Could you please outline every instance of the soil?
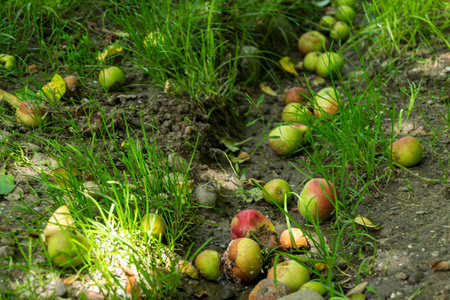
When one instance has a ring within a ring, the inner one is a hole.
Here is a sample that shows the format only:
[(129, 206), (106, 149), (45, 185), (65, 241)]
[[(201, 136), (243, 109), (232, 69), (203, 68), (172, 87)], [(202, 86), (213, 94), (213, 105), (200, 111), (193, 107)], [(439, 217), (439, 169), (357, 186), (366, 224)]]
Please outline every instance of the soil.
[[(430, 267), (437, 260), (450, 260), (450, 215), (448, 176), (448, 147), (450, 140), (447, 130), (440, 132), (434, 141), (429, 131), (449, 122), (439, 113), (448, 114), (448, 104), (433, 98), (444, 93), (448, 102), (449, 83), (450, 51), (435, 47), (436, 58), (422, 64), (399, 60), (395, 63), (399, 68), (396, 77), (379, 91), (387, 99), (395, 97), (397, 110), (407, 109), (409, 102), (400, 89), (408, 86), (408, 82), (421, 82), (420, 96), (406, 126), (402, 130), (401, 135), (410, 135), (419, 138), (424, 146), (424, 156), (420, 164), (405, 171), (397, 168), (389, 180), (384, 179), (371, 185), (356, 213), (370, 218), (373, 223), (382, 225), (382, 229), (369, 231), (373, 244), (367, 242), (360, 252), (357, 247), (349, 264), (341, 266), (344, 275), (337, 278), (346, 292), (363, 281), (372, 288), (365, 290), (366, 299), (450, 299), (449, 273), (432, 271)], [(308, 157), (304, 151), (286, 158), (280, 158), (273, 153), (264, 139), (270, 128), (267, 124), (280, 122), (284, 90), (298, 83), (280, 72), (282, 86), (276, 89), (277, 97), (266, 95), (258, 110), (254, 106), (246, 116), (249, 104), (244, 98), (238, 100), (234, 109), (240, 119), (238, 126), (230, 121), (227, 128), (222, 117), (228, 111), (218, 111), (208, 116), (207, 109), (188, 97), (181, 98), (140, 83), (151, 81), (130, 63), (123, 60), (123, 65), (128, 71), (125, 87), (111, 96), (101, 93), (94, 80), (87, 81), (88, 92), (97, 94), (97, 107), (93, 108), (83, 100), (79, 103), (63, 103), (67, 112), (74, 115), (77, 124), (84, 125), (91, 110), (102, 113), (107, 127), (114, 125), (115, 136), (112, 142), (117, 143), (126, 139), (125, 120), (131, 127), (140, 141), (143, 137), (143, 128), (149, 137), (156, 138), (158, 146), (167, 154), (172, 151), (188, 160), (193, 152), (193, 145), (198, 144), (190, 174), (197, 187), (212, 181), (220, 186), (220, 195), (215, 208), (198, 208), (198, 216), (206, 221), (197, 227), (191, 237), (197, 246), (214, 236), (207, 248), (223, 253), (230, 241), (230, 222), (234, 215), (243, 209), (255, 209), (267, 216), (273, 223), (279, 235), (286, 227), (286, 219), (278, 209), (262, 201), (245, 202), (235, 191), (242, 185), (247, 189), (252, 187), (249, 183), (250, 178), (266, 182), (274, 178), (284, 178), (298, 194), (307, 178), (294, 168), (300, 168), (309, 173), (299, 161), (306, 162)], [(3, 232), (0, 247), (11, 246), (16, 253), (15, 243), (9, 238), (14, 234), (35, 232), (24, 225), (34, 223), (47, 213), (46, 203), (41, 202), (33, 192), (42, 189), (42, 183), (33, 178), (37, 175), (22, 165), (7, 164), (6, 172), (15, 175), (17, 187), (12, 194), (0, 198), (0, 226)], [(218, 281), (183, 279), (183, 299), (197, 299), (193, 294), (201, 290), (211, 299), (247, 299), (257, 280), (249, 284), (234, 283), (224, 275)], [(39, 269), (5, 268), (10, 260), (1, 260), (0, 287), (3, 291), (12, 290), (30, 278), (29, 271), (38, 274)], [(241, 146), (241, 150), (250, 153), (250, 160), (240, 164), (239, 168), (247, 172), (236, 174), (223, 153), (229, 151), (220, 140), (223, 136), (239, 141), (252, 138)], [(21, 136), (19, 142), (31, 163), (38, 164), (38, 157), (45, 157), (47, 149), (44, 145)], [(45, 137), (59, 141), (71, 140), (73, 135), (67, 124), (60, 122), (59, 127), (45, 132)], [(17, 132), (26, 133), (28, 129), (14, 122), (12, 118), (0, 124), (1, 135)], [(81, 290), (96, 292), (95, 287), (78, 280), (67, 288), (74, 300)], [(307, 225), (296, 209), (296, 200), (288, 203), (288, 212), (302, 227)], [(0, 83), (0, 89), (11, 92), (21, 87), (16, 80), (5, 78)], [(245, 91), (256, 101), (263, 94), (259, 88), (246, 87)], [(390, 59), (383, 58), (379, 66), (372, 63), (371, 75), (375, 76)], [(427, 58), (435, 57), (431, 52), (423, 49), (415, 55)], [(262, 116), (266, 126), (260, 121), (251, 127), (242, 125)], [(35, 252), (34, 263), (45, 263), (45, 257)], [(37, 284), (36, 294), (44, 296), (44, 287)], [(46, 80), (38, 73), (33, 75), (38, 83)], [(85, 127), (87, 146), (92, 129)], [(53, 279), (46, 288), (56, 288), (58, 281)], [(18, 264), (28, 265), (25, 258), (18, 257)], [(342, 243), (351, 243), (353, 238), (344, 236)], [(2, 107), (13, 116), (11, 109), (5, 102)], [(386, 119), (386, 133), (389, 133), (391, 121)], [(345, 55), (357, 62), (354, 52)], [(157, 127), (157, 135), (150, 134)], [(315, 92), (323, 87), (312, 87)], [(331, 223), (321, 225), (326, 229)], [(26, 206), (28, 210), (19, 209)]]

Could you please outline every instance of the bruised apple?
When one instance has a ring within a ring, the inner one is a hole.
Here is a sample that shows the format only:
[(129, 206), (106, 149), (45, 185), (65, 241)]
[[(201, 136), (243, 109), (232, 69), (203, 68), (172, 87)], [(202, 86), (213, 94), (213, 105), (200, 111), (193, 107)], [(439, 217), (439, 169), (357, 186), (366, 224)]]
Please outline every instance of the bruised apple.
[(44, 123), (45, 119), (46, 110), (36, 101), (24, 101), (19, 104), (16, 110), (16, 119), (20, 122), (29, 127), (34, 128), (41, 126)]
[(222, 275), (223, 271), (223, 265), (221, 259), (221, 255), (217, 252), (213, 250), (204, 250), (198, 254), (195, 260), (195, 264), (201, 276), (208, 280), (216, 280)]
[(288, 203), (292, 198), (292, 190), (289, 184), (285, 180), (281, 179), (273, 179), (266, 183), (263, 188), (264, 188), (263, 193), (263, 197), (267, 203), (274, 205), (275, 201), (278, 205), (283, 205), (285, 196)]
[(323, 78), (328, 78), (332, 75), (339, 75), (342, 70), (344, 66), (344, 60), (340, 54), (333, 52), (327, 52), (325, 53), (319, 57), (315, 66), (315, 70), (317, 74), (318, 75)]
[(231, 230), (231, 239), (235, 239), (240, 238), (247, 237), (251, 231), (261, 231), (268, 230), (275, 231), (274, 227), (271, 221), (266, 217), (259, 212), (255, 210), (248, 209), (240, 212), (233, 217), (230, 228)]
[(285, 122), (294, 122), (298, 123), (307, 122), (308, 118), (308, 116), (312, 115), (311, 111), (307, 107), (300, 103), (288, 103), (284, 108), (281, 115), (282, 115), (282, 121)]
[(305, 89), (301, 87), (293, 87), (286, 91), (284, 97), (284, 102), (286, 105), (290, 103), (305, 103), (307, 100), (304, 98), (309, 94), (308, 90)]
[(293, 260), (288, 260), (278, 264), (270, 269), (268, 272), (267, 278), (274, 279), (276, 273), (276, 280), (281, 282), (288, 286), (294, 292), (300, 289), (301, 286), (310, 280), (310, 276), (308, 270), (303, 266), (299, 263)]
[(262, 256), (260, 247), (256, 241), (248, 238), (240, 238), (235, 240), (231, 241), (226, 252), (224, 253), (223, 258), (226, 273), (230, 278), (236, 282), (240, 282), (244, 283), (253, 281), (261, 272), (262, 264)]
[(277, 280), (277, 282), (273, 279), (266, 278), (259, 281), (250, 294), (248, 300), (276, 300), (291, 293), (293, 291), (283, 283)]
[(409, 136), (408, 137), (404, 137), (399, 140), (395, 142), (390, 146), (390, 150), (392, 159), (392, 161), (402, 166), (407, 167), (411, 167), (417, 164), (421, 161), (423, 153), (423, 149), (421, 143), (413, 137)]
[[(301, 229), (297, 228), (291, 228), (290, 232), (287, 228), (280, 236), (280, 243), (283, 249), (287, 250), (290, 249), (294, 249), (304, 247), (308, 247), (308, 240)], [(292, 238), (291, 236), (292, 233)]]
[(340, 98), (340, 96), (335, 89), (331, 87), (328, 87), (321, 90), (316, 94), (314, 98), (315, 100), (313, 104), (314, 114), (318, 117), (330, 117), (338, 113), (340, 108), (343, 104)]
[(338, 192), (331, 182), (323, 178), (316, 178), (307, 182), (300, 195), (298, 201), (298, 210), (303, 217), (308, 220), (323, 221), (329, 218), (334, 210), (336, 201), (339, 196)]
[(320, 52), (325, 51), (328, 47), (328, 41), (326, 37), (318, 31), (311, 31), (303, 34), (300, 38), (298, 42), (298, 47), (301, 53), (304, 55), (314, 51), (318, 51)]
[(87, 252), (89, 247), (89, 243), (87, 239), (83, 236), (79, 234), (69, 231), (64, 230), (60, 230), (55, 233), (50, 239), (47, 247), (49, 256), (52, 262), (57, 265), (61, 267), (76, 267), (82, 264), (84, 261), (83, 259)]
[(294, 125), (290, 124), (288, 125), (282, 125), (274, 129), (269, 133), (268, 140), (269, 146), (276, 154), (281, 156), (290, 154), (299, 149), (300, 149), (301, 145), (303, 141), (302, 132)]
[(314, 51), (309, 53), (304, 57), (303, 65), (304, 69), (310, 72), (314, 72), (315, 71), (315, 67), (319, 58), (322, 54), (322, 52)]

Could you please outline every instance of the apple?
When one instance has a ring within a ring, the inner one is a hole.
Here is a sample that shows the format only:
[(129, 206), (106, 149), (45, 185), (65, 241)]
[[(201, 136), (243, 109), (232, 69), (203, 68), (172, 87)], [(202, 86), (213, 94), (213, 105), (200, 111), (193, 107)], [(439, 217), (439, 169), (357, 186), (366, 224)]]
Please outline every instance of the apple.
[(0, 65), (3, 65), (6, 69), (11, 70), (15, 69), (16, 67), (17, 66), (15, 57), (10, 55), (4, 54), (0, 54)]
[(298, 210), (303, 217), (308, 220), (323, 221), (329, 218), (334, 210), (336, 201), (339, 196), (338, 192), (331, 182), (323, 178), (316, 178), (307, 182), (300, 195), (298, 201)]
[(254, 288), (249, 295), (248, 300), (276, 300), (291, 293), (293, 291), (283, 283), (277, 280), (275, 284), (275, 279), (270, 279), (266, 278), (261, 280)]
[(315, 71), (315, 66), (319, 58), (323, 53), (322, 52), (314, 51), (309, 53), (304, 57), (303, 65), (304, 69), (308, 71), (313, 72)]
[(302, 103), (306, 102), (305, 96), (309, 95), (309, 91), (301, 87), (293, 87), (286, 91), (284, 97), (284, 102), (286, 105), (290, 103)]
[(195, 264), (201, 276), (208, 280), (216, 280), (222, 275), (223, 271), (223, 265), (221, 259), (221, 255), (217, 252), (213, 250), (204, 250), (198, 254), (195, 260)]
[[(280, 243), (282, 247), (284, 250), (295, 249), (303, 247), (307, 247), (309, 246), (307, 237), (306, 237), (301, 229), (297, 228), (291, 228), (291, 232), (287, 229), (281, 233), (280, 238)], [(292, 240), (291, 235), (292, 232), (292, 238), (293, 236), (294, 240)]]
[(64, 78), (64, 79), (66, 86), (66, 91), (63, 96), (64, 99), (68, 99), (72, 98), (77, 100), (81, 99), (82, 94), (83, 90), (83, 86), (81, 84), (79, 80), (76, 76), (68, 76)]
[(29, 127), (34, 128), (41, 126), (44, 123), (46, 110), (36, 101), (22, 101), (16, 109), (16, 119), (20, 122)]
[(348, 6), (352, 7), (352, 8), (356, 6), (356, 0), (337, 0), (336, 3), (337, 6), (347, 5)]
[(327, 52), (325, 53), (319, 57), (315, 67), (315, 70), (318, 75), (323, 78), (329, 78), (331, 73), (331, 75), (338, 75), (342, 70), (344, 66), (344, 60), (342, 56), (334, 52)]
[(332, 24), (336, 22), (336, 20), (335, 18), (331, 16), (325, 15), (326, 16), (322, 16), (319, 22), (319, 25), (326, 27), (331, 27)]
[(111, 67), (101, 71), (99, 75), (99, 79), (98, 81), (101, 87), (109, 91), (111, 91), (115, 90), (119, 88), (124, 84), (125, 78), (124, 74), (120, 68), (116, 67)]
[(299, 149), (300, 149), (301, 145), (303, 141), (302, 132), (294, 125), (291, 124), (287, 125), (282, 125), (272, 130), (269, 134), (268, 138), (268, 142), (270, 147), (276, 154), (281, 156), (290, 154)]
[(266, 217), (259, 212), (255, 210), (248, 209), (240, 212), (233, 217), (230, 227), (231, 231), (231, 239), (235, 239), (240, 238), (247, 237), (251, 231), (261, 231), (268, 230), (275, 231), (274, 227), (271, 221)]
[(321, 90), (315, 95), (314, 100), (313, 107), (315, 116), (320, 117), (330, 117), (338, 113), (343, 104), (339, 94), (333, 87), (328, 87)]
[(348, 38), (350, 30), (348, 25), (345, 22), (339, 21), (335, 23), (334, 22), (331, 28), (330, 37), (335, 40), (345, 40)]
[(298, 47), (301, 53), (304, 55), (314, 51), (318, 51), (320, 52), (325, 51), (328, 47), (328, 41), (326, 37), (318, 31), (310, 31), (305, 33), (300, 37), (300, 38), (298, 42)]
[(276, 273), (276, 280), (281, 282), (288, 286), (294, 292), (299, 290), (301, 286), (310, 280), (310, 276), (308, 270), (303, 266), (299, 263), (293, 260), (288, 260), (278, 264), (270, 269), (268, 272), (267, 278), (274, 279)]
[(392, 161), (402, 166), (407, 167), (411, 167), (417, 164), (421, 161), (423, 153), (423, 149), (421, 144), (418, 140), (411, 136), (407, 136), (402, 138), (394, 143), (390, 146), (389, 150), (391, 154)]
[(87, 239), (83, 236), (69, 231), (64, 230), (60, 230), (55, 233), (50, 239), (48, 243), (48, 254), (52, 262), (57, 265), (61, 267), (76, 267), (80, 265), (84, 262), (83, 258), (87, 253), (89, 247), (89, 243)]
[(320, 282), (314, 281), (308, 281), (300, 287), (300, 290), (310, 290), (314, 291), (323, 296), (324, 295), (328, 292), (328, 290), (325, 285)]
[(234, 240), (232, 240), (223, 256), (223, 260), (226, 272), (229, 277), (236, 282), (241, 283), (251, 282), (260, 274), (262, 266), (262, 256), (260, 247), (256, 241), (248, 238), (241, 238)]
[(336, 19), (347, 23), (352, 23), (355, 17), (356, 13), (353, 8), (347, 5), (339, 5), (336, 12)]
[(274, 205), (274, 201), (275, 202), (280, 205), (283, 205), (285, 196), (288, 203), (292, 198), (292, 190), (289, 184), (285, 180), (281, 179), (273, 179), (266, 183), (263, 188), (263, 197), (267, 203)]
[(153, 213), (145, 214), (141, 221), (141, 230), (146, 233), (150, 234), (153, 238), (159, 239), (163, 237), (164, 238), (166, 225), (162, 217), (158, 215)]
[(303, 139), (303, 143), (312, 142), (312, 135), (310, 130), (308, 126), (303, 124), (297, 123), (295, 124), (294, 124), (302, 133)]
[(300, 103), (290, 103), (285, 106), (285, 107), (282, 112), (282, 121), (285, 122), (297, 122), (295, 123), (303, 122), (307, 122), (308, 120), (308, 115), (312, 115), (311, 111), (307, 107)]

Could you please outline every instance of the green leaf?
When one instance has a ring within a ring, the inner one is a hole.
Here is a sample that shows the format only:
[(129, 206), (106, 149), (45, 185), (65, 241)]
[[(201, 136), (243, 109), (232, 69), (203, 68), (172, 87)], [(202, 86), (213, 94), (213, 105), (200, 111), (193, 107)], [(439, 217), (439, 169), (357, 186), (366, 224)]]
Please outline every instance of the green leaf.
[(0, 193), (1, 195), (5, 195), (11, 193), (15, 188), (14, 178), (13, 175), (9, 174), (10, 175), (0, 175)]

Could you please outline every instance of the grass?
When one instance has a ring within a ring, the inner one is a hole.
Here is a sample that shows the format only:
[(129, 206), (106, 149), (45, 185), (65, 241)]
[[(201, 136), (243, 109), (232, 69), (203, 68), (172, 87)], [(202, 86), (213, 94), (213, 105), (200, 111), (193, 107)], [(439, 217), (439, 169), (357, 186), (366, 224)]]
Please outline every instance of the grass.
[[(38, 1), (6, 1), (0, 8), (1, 21), (0, 47), (17, 57), (19, 69), (11, 71), (0, 69), (0, 78), (23, 89), (18, 94), (32, 97), (55, 73), (79, 75), (86, 90), (83, 111), (91, 127), (82, 127), (71, 114), (75, 110), (56, 102), (46, 103), (55, 117), (43, 127), (25, 132), (14, 131), (14, 111), (7, 105), (0, 106), (3, 129), (12, 131), (12, 137), (1, 141), (3, 168), (22, 166), (35, 183), (28, 186), (8, 215), (2, 212), (6, 225), (15, 223), (24, 215), (31, 217), (32, 221), (20, 221), (26, 232), (0, 235), (14, 240), (23, 259), (15, 257), (2, 261), (8, 278), (16, 268), (28, 273), (26, 279), (16, 283), (5, 277), (4, 284), (14, 283), (16, 288), (7, 295), (0, 291), (1, 298), (12, 298), (20, 294), (35, 298), (37, 289), (51, 280), (45, 275), (55, 274), (63, 279), (70, 274), (93, 282), (104, 295), (123, 295), (128, 287), (136, 299), (140, 290), (144, 294), (172, 298), (180, 296), (178, 285), (182, 276), (176, 268), (180, 253), (190, 262), (211, 240), (205, 240), (202, 245), (193, 245), (190, 237), (201, 222), (196, 215), (197, 207), (191, 199), (189, 168), (198, 150), (196, 144), (191, 144), (189, 159), (181, 170), (174, 169), (167, 155), (173, 149), (161, 149), (157, 143), (159, 129), (156, 121), (140, 121), (140, 129), (130, 125), (125, 117), (123, 128), (117, 128), (111, 120), (133, 108), (126, 108), (113, 113), (103, 110), (97, 100), (111, 95), (93, 87), (98, 73), (105, 66), (118, 65), (133, 76), (145, 74), (144, 82), (136, 80), (122, 90), (131, 90), (139, 85), (165, 89), (180, 101), (195, 101), (207, 116), (222, 115), (227, 124), (236, 123), (239, 116), (235, 114), (236, 100), (244, 98), (243, 87), (268, 81), (280, 87), (284, 84), (277, 72), (280, 54), (267, 50), (268, 45), (282, 41), (288, 45), (293, 36), (285, 22), (297, 27), (307, 23), (314, 25), (320, 17), (317, 9), (299, 1), (289, 5), (281, 1), (156, 1), (100, 1), (82, 2), (70, 0)], [(372, 271), (378, 246), (366, 228), (357, 226), (353, 220), (375, 184), (389, 181), (396, 168), (386, 154), (390, 143), (397, 137), (394, 128), (405, 123), (420, 105), (420, 87), (410, 83), (397, 98), (384, 98), (382, 89), (395, 81), (403, 66), (403, 57), (415, 58), (415, 50), (423, 46), (432, 50), (437, 46), (448, 47), (448, 5), (443, 1), (425, 2), (383, 1), (360, 4), (365, 14), (365, 23), (340, 50), (355, 51), (359, 59), (350, 67), (362, 70), (359, 82), (336, 77), (331, 84), (346, 100), (339, 116), (328, 121), (309, 118), (308, 124), (317, 143), (302, 147), (308, 160), (291, 162), (294, 168), (308, 179), (317, 174), (333, 182), (342, 196), (336, 207), (336, 217), (326, 224), (306, 223), (305, 235), (311, 238), (318, 253), (310, 253), (307, 262), (289, 253), (280, 253), (297, 260), (311, 271), (313, 277), (328, 286), (330, 295), (342, 296), (346, 293), (337, 281), (345, 276), (337, 264), (344, 260), (358, 282)], [(92, 247), (81, 269), (62, 270), (50, 264), (43, 244), (37, 238), (23, 237), (31, 232), (41, 232), (52, 212), (61, 205), (68, 205), (80, 231), (86, 236)], [(448, 182), (448, 160), (434, 149), (437, 139), (449, 127), (448, 103), (443, 95), (430, 95), (443, 121), (436, 127), (421, 109), (432, 138), (428, 145), (441, 163), (442, 177), (429, 180)], [(164, 240), (152, 238), (142, 230), (140, 224), (147, 213), (155, 213), (163, 217), (167, 226)], [(104, 61), (97, 61), (101, 38), (109, 31), (118, 33), (115, 44), (123, 47), (123, 51)], [(247, 98), (262, 117), (249, 122), (248, 127), (261, 123), (266, 133), (274, 120), (264, 120), (260, 107), (264, 100), (263, 95), (257, 101)], [(392, 60), (372, 77), (368, 58), (389, 56)], [(260, 73), (246, 75), (242, 65), (247, 58)], [(48, 172), (62, 166), (68, 175), (62, 175), (60, 184)], [(304, 227), (280, 206), (289, 226)], [(39, 76), (28, 76), (27, 66), (35, 62), (40, 71)], [(230, 162), (241, 180), (246, 170)], [(242, 52), (245, 46), (259, 47), (256, 54)], [(69, 130), (74, 134), (68, 139), (59, 139), (58, 135)], [(326, 263), (329, 271), (324, 273), (317, 269), (317, 263)], [(85, 22), (95, 20), (101, 27), (92, 29)], [(128, 281), (117, 276), (118, 269), (127, 273)], [(373, 259), (360, 259), (364, 252), (373, 254)], [(403, 112), (400, 108), (405, 98), (410, 104)], [(132, 284), (132, 276), (139, 277), (138, 287)], [(35, 255), (45, 262), (37, 265)], [(358, 51), (364, 43), (367, 53)], [(96, 121), (99, 130), (91, 129)], [(259, 151), (262, 140), (253, 151)], [(38, 212), (34, 207), (46, 207)], [(100, 11), (101, 19), (94, 18)], [(390, 134), (384, 127), (390, 125)], [(91, 185), (85, 186), (88, 177)]]

